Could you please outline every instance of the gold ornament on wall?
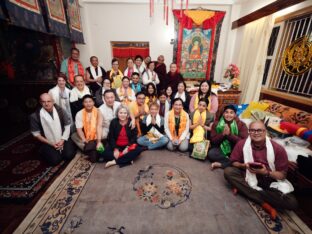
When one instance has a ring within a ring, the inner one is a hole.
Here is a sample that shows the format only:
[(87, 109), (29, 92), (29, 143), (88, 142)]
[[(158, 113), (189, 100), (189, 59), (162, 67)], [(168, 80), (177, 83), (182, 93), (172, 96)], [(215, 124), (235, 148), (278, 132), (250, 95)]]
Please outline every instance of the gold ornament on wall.
[(304, 36), (297, 39), (290, 44), (285, 50), (283, 54), (282, 61), (282, 66), (285, 72), (290, 75), (298, 75), (302, 74), (307, 71), (312, 67), (312, 42), (310, 41), (308, 36)]

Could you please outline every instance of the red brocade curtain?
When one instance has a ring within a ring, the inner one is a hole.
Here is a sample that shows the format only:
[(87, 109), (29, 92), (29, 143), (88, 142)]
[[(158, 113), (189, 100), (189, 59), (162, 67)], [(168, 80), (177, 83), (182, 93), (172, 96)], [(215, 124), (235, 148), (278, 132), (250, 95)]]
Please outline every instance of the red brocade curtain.
[(113, 57), (121, 58), (125, 58), (134, 57), (137, 55), (139, 55), (143, 57), (149, 56), (149, 43), (147, 42), (112, 42)]
[[(183, 38), (183, 30), (186, 29), (190, 30), (194, 28), (201, 28), (202, 30), (206, 30), (211, 29), (211, 36), (208, 57), (207, 65), (206, 78), (208, 81), (211, 77), (212, 65), (213, 57), (216, 57), (216, 53), (217, 45), (218, 41), (216, 41), (216, 30), (219, 23), (221, 24), (226, 12), (216, 11), (202, 10), (189, 10), (188, 11), (182, 10), (173, 10), (173, 14), (178, 21), (178, 32), (176, 56), (176, 61), (179, 71), (181, 66), (181, 57)], [(189, 17), (190, 13), (196, 14), (196, 11), (200, 11), (201, 13), (205, 12), (211, 14), (208, 16), (198, 24), (196, 24), (193, 19), (196, 17)], [(187, 76), (183, 78), (188, 78)]]

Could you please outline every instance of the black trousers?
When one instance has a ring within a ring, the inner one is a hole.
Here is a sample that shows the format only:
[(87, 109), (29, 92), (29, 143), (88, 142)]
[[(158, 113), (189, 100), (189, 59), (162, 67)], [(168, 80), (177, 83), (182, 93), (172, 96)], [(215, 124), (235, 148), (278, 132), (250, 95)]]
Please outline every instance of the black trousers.
[[(119, 165), (121, 167), (129, 165), (134, 159), (138, 157), (143, 150), (142, 151), (142, 147), (138, 146), (133, 150), (128, 152), (128, 153), (117, 159), (115, 159), (114, 154), (113, 148), (112, 148), (109, 146), (106, 147), (105, 150), (103, 154), (105, 162), (106, 161), (108, 161), (115, 160), (118, 166)], [(122, 151), (125, 147), (123, 147), (118, 150)]]
[(262, 191), (258, 191), (250, 187), (245, 180), (245, 175), (242, 170), (235, 167), (227, 167), (224, 171), (224, 176), (227, 181), (241, 193), (249, 199), (261, 205), (266, 202), (273, 206), (274, 208), (283, 209), (293, 210), (297, 208), (298, 204), (293, 194), (284, 194), (277, 189), (262, 187), (264, 189)]
[(220, 148), (211, 148), (208, 152), (208, 159), (212, 162), (217, 162), (221, 163), (223, 169), (231, 165), (231, 163), (230, 159), (225, 157), (221, 151)]
[(73, 159), (75, 155), (77, 150), (75, 145), (71, 139), (67, 139), (69, 140), (64, 142), (63, 150), (60, 152), (50, 145), (46, 144), (44, 144), (40, 147), (39, 152), (40, 156), (43, 157), (46, 162), (48, 162), (48, 164), (54, 166), (58, 164), (63, 160), (69, 161), (69, 160)]

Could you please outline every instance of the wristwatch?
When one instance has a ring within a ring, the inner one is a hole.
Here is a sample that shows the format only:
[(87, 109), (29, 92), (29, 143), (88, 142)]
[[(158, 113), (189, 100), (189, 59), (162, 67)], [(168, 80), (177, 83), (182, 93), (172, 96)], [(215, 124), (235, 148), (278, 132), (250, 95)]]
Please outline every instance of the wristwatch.
[(269, 170), (267, 170), (267, 174), (266, 172), (265, 177), (270, 177), (271, 171)]

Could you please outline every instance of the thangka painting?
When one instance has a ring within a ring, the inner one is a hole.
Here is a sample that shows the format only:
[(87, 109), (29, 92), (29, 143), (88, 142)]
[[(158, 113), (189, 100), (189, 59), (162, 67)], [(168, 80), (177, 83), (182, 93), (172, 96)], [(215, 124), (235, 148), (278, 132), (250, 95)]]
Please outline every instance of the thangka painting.
[(211, 29), (205, 30), (201, 28), (194, 28), (192, 29), (184, 29), (183, 32), (182, 48), (181, 57), (180, 68), (180, 72), (184, 77), (191, 78), (205, 78), (206, 76), (208, 59), (210, 46), (211, 36)]
[(35, 12), (39, 14), (41, 14), (39, 6), (38, 0), (8, 0), (12, 3), (18, 5), (18, 6), (33, 12)]
[(80, 14), (78, 0), (68, 0), (68, 16), (69, 14), (71, 28), (81, 32), (82, 31), (80, 18)]
[(201, 80), (205, 79), (209, 80), (213, 80), (214, 76), (214, 70), (221, 27), (225, 12), (219, 11), (213, 11), (206, 9), (193, 9), (189, 10), (172, 10), (175, 17), (175, 43), (173, 49), (173, 61), (177, 64), (178, 68), (184, 79), (190, 79)]
[(47, 30), (41, 10), (40, 1), (38, 0), (2, 0), (5, 4), (5, 6), (8, 12), (10, 20), (10, 24), (17, 26), (22, 27), (33, 30), (43, 32), (47, 32)]
[(65, 23), (66, 25), (65, 11), (64, 13), (63, 1), (61, 0), (46, 0), (48, 7), (49, 17), (52, 19), (61, 23)]

